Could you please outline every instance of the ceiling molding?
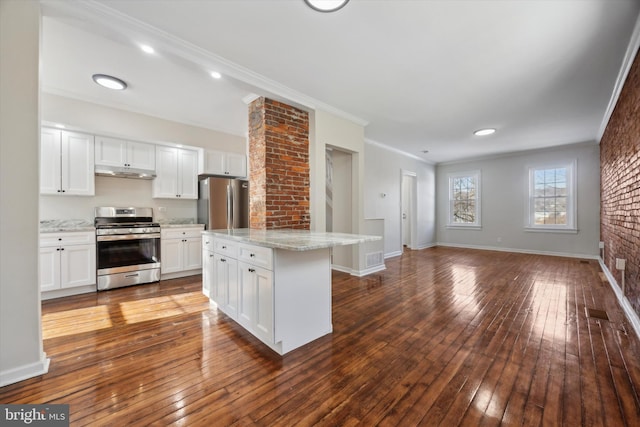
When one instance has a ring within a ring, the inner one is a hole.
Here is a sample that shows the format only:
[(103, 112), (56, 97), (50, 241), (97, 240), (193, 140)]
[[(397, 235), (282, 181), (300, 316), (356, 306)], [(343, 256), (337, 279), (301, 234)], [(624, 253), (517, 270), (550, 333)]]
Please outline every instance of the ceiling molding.
[(93, 0), (87, 0), (80, 2), (64, 2), (57, 0), (41, 0), (43, 7), (44, 14), (71, 16), (101, 26), (114, 29), (126, 34), (136, 33), (144, 35), (161, 49), (181, 58), (200, 66), (205, 70), (215, 69), (223, 74), (260, 89), (265, 92), (264, 96), (272, 95), (292, 102), (309, 109), (326, 111), (365, 127), (368, 121), (315, 99), (242, 66), (157, 28), (129, 16)]
[(624, 57), (618, 76), (615, 83), (614, 89), (596, 137), (597, 142), (600, 143), (615, 107), (622, 91), (624, 84), (632, 66), (635, 58), (640, 48), (640, 14), (636, 21), (633, 32)]
[(418, 156), (388, 145), (374, 141), (370, 139), (365, 138), (365, 143), (376, 146), (383, 149), (394, 152), (401, 155), (406, 156), (411, 158), (428, 164), (435, 165), (436, 163), (432, 161), (422, 158)]

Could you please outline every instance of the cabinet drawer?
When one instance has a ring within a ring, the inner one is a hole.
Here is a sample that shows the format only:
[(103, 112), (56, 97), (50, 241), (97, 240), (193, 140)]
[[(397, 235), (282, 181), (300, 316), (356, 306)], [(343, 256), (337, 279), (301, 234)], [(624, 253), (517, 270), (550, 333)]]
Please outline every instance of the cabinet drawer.
[(243, 261), (252, 265), (262, 267), (272, 271), (273, 250), (270, 248), (250, 245), (240, 244), (239, 249), (238, 258)]
[(228, 240), (214, 239), (213, 242), (214, 248), (214, 252), (233, 258), (237, 258), (238, 254), (238, 244), (234, 242)]
[(204, 226), (200, 227), (178, 228), (161, 228), (161, 238), (166, 239), (178, 239), (196, 237), (200, 237), (204, 228)]
[(95, 232), (65, 232), (63, 233), (48, 233), (40, 234), (39, 243), (41, 247), (48, 247), (66, 245), (95, 244)]
[(202, 238), (202, 247), (204, 251), (207, 251), (214, 252), (214, 239), (212, 236), (208, 235), (203, 235)]

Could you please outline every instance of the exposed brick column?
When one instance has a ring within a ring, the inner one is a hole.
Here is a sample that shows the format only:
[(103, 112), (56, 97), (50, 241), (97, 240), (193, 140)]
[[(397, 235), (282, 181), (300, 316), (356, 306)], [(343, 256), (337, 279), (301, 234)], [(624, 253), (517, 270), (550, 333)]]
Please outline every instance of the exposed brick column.
[(258, 98), (249, 105), (249, 150), (250, 172), (250, 228), (265, 229), (289, 228), (298, 229), (310, 229), (309, 190), (309, 120), (308, 113), (294, 107), (266, 98)]
[(636, 57), (600, 143), (601, 181), (601, 239), (605, 244), (605, 264), (621, 285), (621, 272), (615, 269), (615, 258), (626, 259), (626, 285), (625, 294), (636, 313), (640, 316), (640, 51)]

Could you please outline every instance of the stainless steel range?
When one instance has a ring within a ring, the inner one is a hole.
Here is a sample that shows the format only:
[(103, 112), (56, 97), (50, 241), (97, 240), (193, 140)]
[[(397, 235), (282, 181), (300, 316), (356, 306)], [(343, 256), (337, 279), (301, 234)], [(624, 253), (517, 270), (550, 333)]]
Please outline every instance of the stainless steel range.
[(153, 208), (117, 207), (95, 207), (96, 242), (97, 252), (97, 290), (104, 290), (133, 285), (160, 281), (160, 225), (153, 222)]

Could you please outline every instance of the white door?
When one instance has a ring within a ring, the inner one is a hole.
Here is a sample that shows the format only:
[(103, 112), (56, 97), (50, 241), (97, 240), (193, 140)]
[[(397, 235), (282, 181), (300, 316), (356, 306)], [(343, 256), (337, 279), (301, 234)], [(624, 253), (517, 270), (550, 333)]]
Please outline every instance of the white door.
[(403, 173), (401, 184), (401, 221), (402, 243), (402, 248), (406, 247), (411, 248), (414, 246), (412, 240), (412, 234), (413, 228), (412, 228), (415, 205), (413, 198), (416, 176), (410, 173)]
[(91, 135), (69, 132), (62, 132), (62, 156), (61, 154), (62, 161), (61, 165), (62, 171), (62, 189), (64, 194), (71, 195), (77, 195), (92, 196), (95, 194), (94, 159), (94, 137)]
[(41, 132), (40, 153), (40, 194), (58, 194), (61, 190), (61, 131), (47, 128), (42, 128)]
[(197, 175), (198, 161), (197, 152), (189, 150), (181, 150), (179, 156), (178, 168), (179, 194), (181, 199), (198, 199), (198, 194)]
[(161, 239), (161, 273), (164, 274), (182, 271), (183, 249), (183, 243), (181, 239)]
[(202, 267), (202, 244), (200, 238), (185, 238), (183, 244), (183, 270), (191, 270), (198, 269)]
[(95, 164), (99, 165), (120, 167), (124, 167), (126, 162), (126, 141), (119, 139), (100, 136), (96, 136), (95, 143)]
[(41, 247), (39, 251), (39, 263), (40, 285), (40, 291), (46, 291), (60, 289), (60, 254), (59, 247)]
[(178, 149), (169, 147), (156, 147), (156, 172), (157, 176), (153, 181), (153, 197), (158, 198), (174, 198), (178, 197)]
[(273, 313), (274, 309), (273, 286), (273, 273), (265, 269), (256, 267), (254, 275), (256, 284), (255, 319), (254, 329), (258, 337), (264, 341), (270, 343), (274, 343), (274, 324)]
[(95, 244), (87, 245), (75, 245), (62, 247), (60, 252), (61, 256), (60, 269), (61, 267), (61, 287), (64, 288), (87, 285), (91, 285), (96, 283), (96, 266), (95, 261), (96, 259)]
[(155, 170), (155, 145), (146, 143), (136, 142), (129, 142), (127, 146), (127, 166), (132, 168), (150, 170)]

